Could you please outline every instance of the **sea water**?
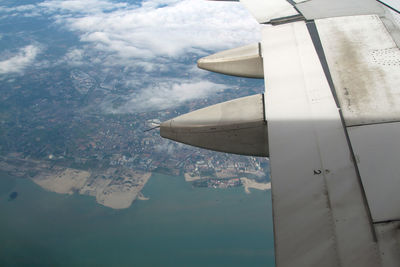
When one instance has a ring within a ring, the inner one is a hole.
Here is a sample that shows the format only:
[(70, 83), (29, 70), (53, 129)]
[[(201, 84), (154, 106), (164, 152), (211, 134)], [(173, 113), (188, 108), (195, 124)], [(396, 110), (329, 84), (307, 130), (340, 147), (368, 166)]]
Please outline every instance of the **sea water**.
[[(115, 210), (99, 205), (93, 197), (77, 195), (62, 195), (46, 191), (28, 179), (9, 177), (3, 173), (0, 177), (0, 266), (22, 265), (55, 266), (85, 266), (89, 265), (106, 266), (274, 266), (273, 247), (273, 234), (271, 212), (270, 191), (251, 190), (251, 194), (246, 194), (242, 187), (225, 189), (195, 188), (181, 177), (170, 176), (154, 173), (142, 192), (149, 200), (142, 201), (136, 200), (129, 209)], [(11, 201), (9, 195), (15, 191), (19, 195)]]

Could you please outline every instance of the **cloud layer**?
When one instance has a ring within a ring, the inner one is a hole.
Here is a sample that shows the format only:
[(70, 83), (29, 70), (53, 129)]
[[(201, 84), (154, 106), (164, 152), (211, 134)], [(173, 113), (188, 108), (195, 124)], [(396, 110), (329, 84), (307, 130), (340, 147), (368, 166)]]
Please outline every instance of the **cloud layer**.
[(177, 58), (189, 53), (204, 54), (208, 51), (224, 49), (253, 42), (259, 39), (258, 25), (239, 3), (233, 3), (211, 2), (199, 0), (169, 1), (151, 0), (143, 2), (140, 6), (116, 3), (100, 0), (90, 0), (88, 1), (46, 1), (39, 6), (54, 14), (58, 23), (79, 34), (81, 41), (89, 45), (93, 49), (112, 54), (114, 62), (116, 58), (125, 62), (129, 59), (140, 59), (146, 62), (151, 61), (161, 61), (160, 57)]
[(0, 61), (0, 74), (17, 73), (18, 73), (22, 72), (25, 68), (33, 63), (36, 57), (40, 50), (38, 46), (33, 45), (29, 45), (20, 49), (17, 53), (6, 59), (2, 61)]
[(134, 93), (133, 95), (129, 96), (130, 100), (125, 104), (112, 112), (122, 112), (147, 111), (154, 108), (158, 109), (162, 109), (181, 104), (189, 100), (203, 98), (211, 94), (222, 91), (228, 86), (207, 81), (185, 81), (183, 82), (161, 82), (146, 88), (138, 93)]
[[(106, 0), (46, 0), (38, 4), (8, 8), (0, 7), (0, 12), (13, 16), (32, 16), (36, 14), (51, 17), (58, 26), (73, 32), (78, 36), (81, 42), (74, 47), (70, 47), (64, 56), (58, 60), (58, 64), (68, 64), (73, 67), (86, 66), (100, 66), (104, 77), (117, 68), (122, 68), (123, 75), (112, 78), (127, 86), (134, 85), (136, 92), (128, 91), (128, 95), (122, 96), (127, 102), (119, 108), (105, 108), (110, 112), (131, 112), (135, 110), (131, 107), (154, 107), (163, 108), (182, 103), (188, 100), (206, 97), (227, 88), (228, 86), (206, 81), (205, 72), (193, 70), (197, 58), (218, 51), (259, 41), (259, 26), (240, 3), (197, 0), (148, 0), (140, 3), (114, 2)], [(0, 73), (6, 73), (7, 69), (20, 70), (33, 62), (38, 51), (32, 46), (27, 46), (17, 55), (0, 63)]]

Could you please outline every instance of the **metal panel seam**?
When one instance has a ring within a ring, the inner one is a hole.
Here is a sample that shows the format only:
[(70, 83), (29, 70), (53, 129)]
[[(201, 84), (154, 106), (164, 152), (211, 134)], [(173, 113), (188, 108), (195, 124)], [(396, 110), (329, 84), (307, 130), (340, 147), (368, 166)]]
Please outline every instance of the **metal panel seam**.
[(328, 63), (327, 62), (323, 47), (320, 39), (316, 25), (314, 20), (306, 21), (306, 25), (311, 38), (315, 49), (320, 61), (323, 70), (328, 83), (330, 88), (337, 107), (340, 108), (340, 104), (336, 93), (332, 77), (331, 76)]
[[(329, 213), (328, 211), (329, 217), (329, 224), (331, 232), (333, 233), (332, 238), (334, 240), (333, 245), (336, 254), (336, 258), (338, 262), (338, 266), (343, 266), (340, 255), (338, 247), (337, 233), (336, 231), (337, 229), (334, 221), (334, 217), (332, 209), (332, 205), (328, 187), (326, 179), (326, 174), (323, 170), (322, 180), (323, 178), (323, 185), (326, 197), (325, 199), (328, 207)], [(317, 148), (317, 152), (319, 156), (319, 163), (322, 168), (322, 170), (326, 169), (322, 160), (322, 156), (321, 152), (319, 136), (315, 128), (315, 122), (311, 125), (313, 125), (313, 133), (315, 140), (317, 140), (316, 144)], [(312, 102), (310, 102), (310, 96), (308, 91), (306, 88), (305, 93), (307, 97), (308, 107), (312, 107)], [(314, 41), (309, 33), (311, 41), (315, 47)], [(299, 55), (303, 53), (298, 47)], [(309, 30), (306, 22), (305, 25), (308, 32)], [(310, 114), (313, 114), (312, 108), (310, 110)], [(300, 63), (302, 60), (300, 56)]]
[(266, 114), (265, 107), (266, 109), (265, 104), (265, 97), (263, 93), (262, 95), (262, 99), (263, 113), (263, 119), (266, 124), (267, 122), (266, 118)]
[(394, 222), (400, 222), (400, 218), (398, 219), (393, 219), (389, 220), (377, 221), (373, 222), (373, 224), (382, 224)]
[(377, 122), (368, 123), (358, 124), (353, 124), (346, 127), (348, 128), (364, 126), (375, 125), (385, 124), (389, 124), (400, 123), (400, 120), (395, 120), (391, 121)]
[(385, 3), (379, 0), (376, 0), (376, 1), (385, 6), (389, 8), (397, 13), (399, 13), (400, 15), (400, 12), (396, 9)]
[(377, 237), (375, 229), (373, 226), (373, 221), (371, 212), (367, 198), (364, 186), (362, 182), (361, 175), (359, 169), (354, 152), (350, 139), (345, 123), (343, 114), (341, 109), (339, 109), (339, 112), (343, 128), (343, 129), (350, 152), (351, 158), (353, 162), (353, 164), (355, 168), (357, 179), (360, 187), (363, 200), (365, 209), (366, 210), (369, 221), (371, 232), (374, 241), (377, 242)]
[[(362, 181), (358, 166), (347, 130), (342, 110), (341, 111), (340, 103), (337, 96), (335, 86), (329, 70), (329, 65), (326, 58), (320, 37), (319, 37), (317, 25), (316, 25), (314, 20), (307, 23), (309, 32), (315, 48), (320, 59), (321, 64), (323, 68), (330, 87), (335, 101), (338, 108), (340, 118), (347, 143), (349, 148), (352, 161), (355, 168), (357, 179), (361, 190), (363, 201), (365, 206), (364, 207), (367, 213), (369, 220), (370, 227), (374, 242), (377, 242), (377, 236), (375, 230), (373, 226), (373, 221), (371, 211), (367, 199), (365, 190)], [(311, 33), (315, 28), (315, 37)], [(324, 64), (326, 64), (326, 69), (324, 68)], [(321, 50), (319, 50), (319, 45)]]

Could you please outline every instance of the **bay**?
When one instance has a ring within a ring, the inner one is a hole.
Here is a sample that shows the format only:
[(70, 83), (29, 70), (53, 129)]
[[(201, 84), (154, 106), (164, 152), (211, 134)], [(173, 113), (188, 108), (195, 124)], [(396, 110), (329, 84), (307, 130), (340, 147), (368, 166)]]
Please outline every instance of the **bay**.
[[(270, 191), (252, 190), (252, 194), (246, 194), (242, 187), (225, 189), (194, 188), (181, 177), (177, 177), (154, 173), (143, 190), (143, 194), (151, 199), (144, 201), (136, 200), (130, 208), (122, 210), (115, 210), (98, 205), (93, 197), (77, 195), (62, 195), (45, 191), (28, 179), (17, 179), (6, 176), (3, 172), (0, 176), (0, 266), (23, 266), (27, 265), (56, 266), (183, 266), (274, 266), (273, 247), (273, 236)], [(9, 201), (9, 194), (14, 191), (19, 193), (16, 199)]]

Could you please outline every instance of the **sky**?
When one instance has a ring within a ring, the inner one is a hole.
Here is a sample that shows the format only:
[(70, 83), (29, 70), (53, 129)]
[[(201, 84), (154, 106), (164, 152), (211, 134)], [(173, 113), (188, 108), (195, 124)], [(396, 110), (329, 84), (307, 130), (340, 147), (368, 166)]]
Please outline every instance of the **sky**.
[[(69, 31), (77, 36), (79, 42), (66, 50), (64, 55), (53, 62), (40, 62), (40, 55), (45, 54), (50, 45), (37, 38), (22, 46), (0, 52), (0, 75), (15, 74), (23, 74), (26, 69), (32, 66), (47, 67), (59, 64), (65, 64), (74, 67), (83, 67), (87, 65), (101, 65), (102, 72), (107, 73), (111, 69), (122, 68), (124, 73), (123, 82), (127, 88), (134, 88), (124, 96), (124, 104), (118, 107), (111, 107), (105, 100), (104, 110), (108, 112), (133, 112), (137, 109), (143, 109), (156, 106), (165, 108), (181, 104), (188, 100), (202, 98), (227, 89), (227, 85), (207, 80), (205, 71), (196, 68), (196, 59), (215, 52), (256, 42), (260, 39), (260, 31), (257, 23), (240, 3), (198, 0), (152, 0), (140, 2), (121, 2), (102, 0), (47, 0), (33, 4), (13, 6), (2, 5), (0, 0), (0, 21), (9, 17), (49, 17), (53, 27)], [(194, 55), (195, 59), (188, 56)]]

